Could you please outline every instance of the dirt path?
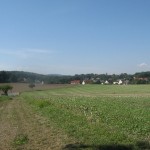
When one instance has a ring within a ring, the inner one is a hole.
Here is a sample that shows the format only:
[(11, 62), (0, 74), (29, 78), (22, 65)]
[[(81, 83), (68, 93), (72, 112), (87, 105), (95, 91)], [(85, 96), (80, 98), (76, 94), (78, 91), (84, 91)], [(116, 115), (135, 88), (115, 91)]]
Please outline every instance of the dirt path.
[[(59, 150), (63, 148), (68, 142), (73, 142), (72, 140), (68, 140), (70, 139), (61, 131), (55, 129), (51, 126), (49, 121), (32, 111), (32, 109), (22, 101), (20, 100), (15, 99), (8, 101), (0, 102), (0, 150), (23, 150), (21, 149), (30, 150)], [(21, 136), (25, 139), (19, 139), (21, 134)]]

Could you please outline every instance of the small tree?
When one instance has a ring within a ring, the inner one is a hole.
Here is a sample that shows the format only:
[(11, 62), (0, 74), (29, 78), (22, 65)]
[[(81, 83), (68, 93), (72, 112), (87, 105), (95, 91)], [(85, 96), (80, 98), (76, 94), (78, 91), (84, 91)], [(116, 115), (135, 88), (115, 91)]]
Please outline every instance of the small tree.
[(1, 87), (0, 85), (0, 90), (6, 95), (8, 95), (8, 91), (13, 89), (14, 88), (10, 85), (2, 85)]
[(35, 84), (34, 83), (30, 83), (29, 86), (29, 87), (33, 89), (35, 86)]

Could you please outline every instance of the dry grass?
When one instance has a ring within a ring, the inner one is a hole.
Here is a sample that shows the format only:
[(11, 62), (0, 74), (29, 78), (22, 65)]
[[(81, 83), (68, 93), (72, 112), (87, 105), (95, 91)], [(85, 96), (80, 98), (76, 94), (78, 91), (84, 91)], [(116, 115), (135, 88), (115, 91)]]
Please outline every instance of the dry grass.
[[(15, 99), (11, 100), (0, 102), (0, 150), (13, 150), (17, 149), (34, 150), (41, 150), (39, 149), (46, 150), (58, 150), (65, 146), (69, 141), (72, 142), (62, 131), (54, 129), (51, 125), (51, 123), (45, 118), (33, 112), (31, 108), (28, 106), (22, 101)], [(20, 135), (25, 135), (29, 139), (24, 143), (16, 144), (16, 138)]]

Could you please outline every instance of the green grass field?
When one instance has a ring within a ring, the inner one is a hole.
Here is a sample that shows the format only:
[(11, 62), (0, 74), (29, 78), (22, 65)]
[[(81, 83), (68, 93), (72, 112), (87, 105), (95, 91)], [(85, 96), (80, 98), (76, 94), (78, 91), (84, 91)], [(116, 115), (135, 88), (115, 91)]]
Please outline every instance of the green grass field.
[(27, 92), (22, 94), (22, 96), (28, 104), (32, 106), (36, 111), (49, 119), (52, 123), (55, 128), (60, 128), (71, 137), (75, 138), (78, 144), (70, 144), (66, 145), (66, 150), (67, 148), (82, 149), (86, 148), (89, 149), (149, 149), (150, 135), (150, 85), (130, 85), (126, 86), (108, 85), (87, 85), (83, 86), (78, 86), (61, 88), (44, 91)]
[[(143, 95), (149, 94), (150, 96), (150, 85), (120, 85), (122, 86), (114, 85), (82, 85), (78, 85), (80, 86), (66, 87), (68, 86), (64, 87), (55, 89), (52, 89), (49, 91), (47, 93), (51, 95), (69, 95), (73, 96), (73, 95), (77, 96), (81, 95), (86, 96), (99, 96), (103, 95), (118, 94), (125, 94), (129, 95), (130, 94)], [(45, 93), (44, 91), (44, 95), (46, 95), (46, 91)]]

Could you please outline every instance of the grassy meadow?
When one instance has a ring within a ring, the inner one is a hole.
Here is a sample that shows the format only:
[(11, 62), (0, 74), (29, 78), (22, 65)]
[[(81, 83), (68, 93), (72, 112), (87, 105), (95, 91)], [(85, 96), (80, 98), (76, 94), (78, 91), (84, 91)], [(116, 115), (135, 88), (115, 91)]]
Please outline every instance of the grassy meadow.
[(150, 143), (150, 85), (87, 85), (78, 85), (80, 86), (66, 87), (61, 87), (44, 91), (38, 91), (26, 92), (20, 95), (28, 105), (32, 107), (35, 111), (41, 115), (46, 117), (51, 123), (55, 129), (60, 129), (64, 132), (71, 138), (75, 139), (75, 142), (66, 144), (63, 149), (129, 149), (150, 149), (149, 141)]

